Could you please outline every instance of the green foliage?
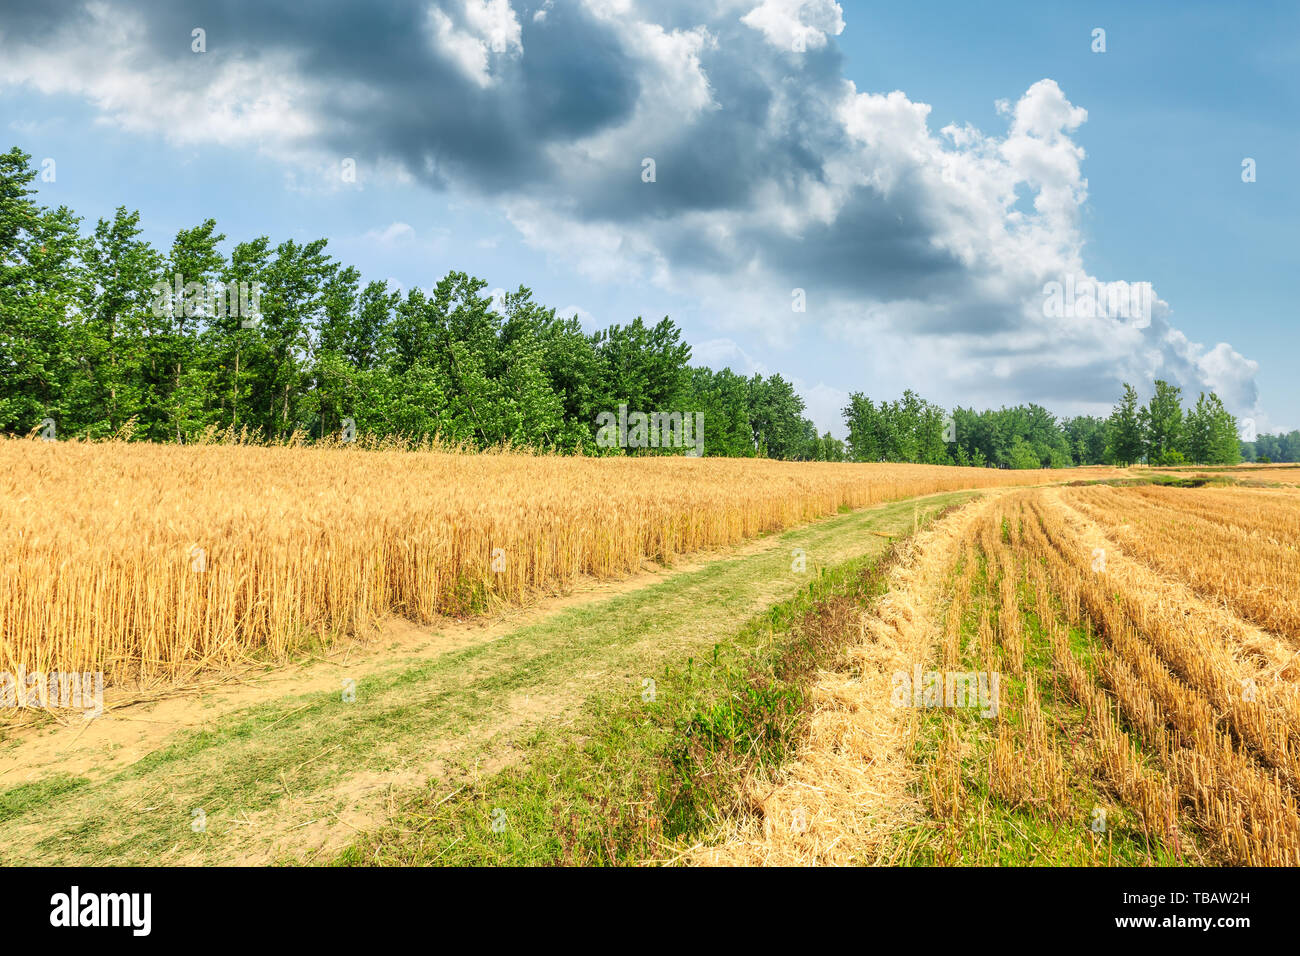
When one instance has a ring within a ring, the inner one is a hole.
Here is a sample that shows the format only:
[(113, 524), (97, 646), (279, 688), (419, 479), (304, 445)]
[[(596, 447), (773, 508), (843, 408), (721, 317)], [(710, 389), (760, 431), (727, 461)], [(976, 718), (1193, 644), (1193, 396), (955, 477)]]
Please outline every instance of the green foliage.
[(905, 391), (901, 400), (876, 404), (862, 393), (853, 393), (843, 412), (849, 432), (848, 448), (851, 459), (857, 461), (917, 462), (936, 464), (949, 463), (948, 446), (944, 439), (944, 409), (925, 401), (909, 389)]
[[(956, 447), (961, 453), (952, 456), (955, 463), (968, 463), (976, 466), (988, 464), (998, 467), (1013, 468), (1068, 467), (1076, 463), (1088, 462), (1092, 449), (1085, 446), (1080, 454), (1074, 450), (1070, 435), (1081, 427), (1070, 422), (1061, 423), (1045, 409), (1035, 404), (978, 413), (969, 409), (955, 408), (953, 415)], [(1073, 422), (1086, 422), (1090, 419), (1077, 419)]]
[(1240, 454), (1246, 460), (1264, 464), (1274, 462), (1300, 462), (1300, 429), (1283, 434), (1258, 434), (1253, 442), (1239, 442)]
[(28, 165), (30, 157), (15, 148), (0, 157), (0, 378), (0, 427), (26, 432), (39, 426), (43, 418), (61, 419), (69, 398), (67, 386), (75, 374), (70, 327), (64, 316), (87, 295), (85, 275), (78, 267), (84, 244), (78, 233), (80, 220), (64, 207), (52, 211), (37, 206), (30, 198), (35, 191), (29, 188), (38, 173)]
[(1107, 456), (1114, 464), (1126, 466), (1141, 460), (1145, 445), (1143, 420), (1139, 409), (1137, 392), (1126, 382), (1123, 396), (1112, 412), (1107, 424)]
[(1034, 469), (1042, 467), (1042, 461), (1029, 443), (1019, 436), (1015, 436), (1009, 455), (1008, 467), (1015, 469)]
[(1146, 408), (1139, 414), (1143, 425), (1144, 450), (1149, 465), (1180, 464), (1184, 459), (1181, 449), (1184, 441), (1184, 416), (1180, 401), (1181, 389), (1162, 380), (1156, 380), (1154, 393)]
[(1078, 416), (1064, 422), (1064, 430), (1071, 457), (1075, 463), (1101, 463), (1106, 461), (1107, 432), (1105, 420), (1089, 416)]
[(1185, 459), (1198, 464), (1235, 464), (1241, 460), (1240, 444), (1238, 440), (1236, 419), (1228, 412), (1216, 394), (1201, 393), (1194, 409), (1187, 414), (1185, 424)]
[(754, 445), (764, 457), (788, 459), (808, 458), (808, 441), (802, 416), (805, 406), (802, 398), (795, 391), (793, 385), (777, 374), (764, 379), (758, 374), (748, 381), (748, 402)]
[[(298, 432), (317, 438), (341, 434), (348, 419), (363, 433), (448, 440), (481, 448), (502, 445), (596, 454), (596, 418), (623, 405), (640, 412), (703, 412), (705, 454), (840, 460), (843, 447), (802, 417), (803, 401), (781, 376), (753, 377), (690, 367), (690, 348), (670, 318), (649, 326), (641, 318), (588, 335), (575, 317), (558, 317), (522, 287), (493, 305), (483, 280), (453, 271), (427, 292), (415, 288), (403, 297), (329, 256), (325, 241), (272, 243), (266, 236), (235, 244), (227, 257), (214, 219), (180, 231), (164, 255), (142, 240), (138, 214), (121, 207), (84, 237), (70, 211), (41, 209), (33, 199), (31, 157), (14, 148), (0, 161), (0, 428), (25, 434), (54, 418), (59, 434), (96, 438), (129, 434), (147, 440), (187, 442), (216, 429), (280, 440)], [(681, 454), (675, 449), (612, 449), (601, 453)]]
[(1258, 434), (1253, 441), (1239, 441), (1238, 446), (1242, 460), (1261, 464), (1291, 462), (1300, 462), (1300, 430), (1294, 430), (1288, 433)]
[(1144, 460), (1150, 465), (1210, 464), (1236, 464), (1241, 457), (1236, 420), (1226, 409), (1217, 395), (1201, 393), (1194, 408), (1185, 412), (1180, 403), (1181, 389), (1157, 379), (1152, 398), (1146, 407), (1139, 407), (1135, 390), (1126, 383), (1123, 397), (1106, 424), (1106, 455), (1115, 464), (1127, 465)]
[(753, 457), (757, 455), (749, 413), (749, 383), (745, 378), (727, 369), (716, 372), (704, 367), (691, 368), (690, 398), (685, 404), (687, 411), (703, 413), (706, 425), (705, 430), (704, 454), (712, 456), (739, 457)]

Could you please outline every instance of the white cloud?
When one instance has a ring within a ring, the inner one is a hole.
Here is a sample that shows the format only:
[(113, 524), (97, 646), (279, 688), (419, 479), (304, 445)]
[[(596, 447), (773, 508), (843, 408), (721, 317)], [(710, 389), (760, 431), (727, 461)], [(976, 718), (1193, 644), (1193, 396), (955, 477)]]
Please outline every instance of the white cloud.
[(460, 27), (437, 5), (428, 8), (428, 23), (435, 48), (480, 87), (486, 88), (492, 84), (491, 59), (493, 55), (522, 52), (521, 27), (508, 0), (464, 0), (462, 13), (464, 24)]
[(508, 0), (465, 0), (465, 17), (470, 27), (487, 43), (488, 49), (494, 52), (522, 51), (521, 28), (517, 18)]
[(363, 239), (382, 244), (389, 245), (401, 241), (414, 239), (415, 231), (413, 227), (405, 222), (396, 221), (381, 230), (369, 230), (364, 234)]
[(692, 344), (692, 363), (718, 370), (729, 368), (738, 374), (748, 377), (758, 374), (768, 375), (767, 367), (747, 353), (740, 345), (730, 338), (716, 338)]
[(562, 261), (585, 277), (601, 282), (616, 282), (642, 278), (662, 284), (668, 283), (669, 265), (650, 240), (613, 224), (576, 222), (555, 204), (540, 203), (534, 200), (516, 200), (506, 205), (506, 215), (528, 245), (545, 251), (557, 261)]
[(637, 80), (638, 95), (632, 108), (621, 121), (586, 136), (555, 144), (547, 150), (555, 165), (573, 184), (605, 176), (610, 165), (632, 161), (639, 175), (643, 157), (657, 158), (645, 150), (648, 138), (662, 142), (664, 131), (679, 130), (701, 115), (717, 109), (709, 79), (701, 63), (702, 53), (716, 44), (716, 40), (706, 27), (671, 30), (637, 16), (626, 3), (603, 4), (597, 0), (587, 0), (592, 13), (619, 38), (623, 52), (633, 59), (632, 68)]
[[(776, 351), (817, 333), (860, 350), (872, 363), (862, 370), (875, 389), (917, 387), (940, 399), (972, 405), (1035, 400), (1065, 411), (1099, 410), (1114, 401), (1120, 381), (1144, 382), (1163, 374), (1191, 391), (1214, 389), (1239, 414), (1255, 406), (1254, 364), (1223, 343), (1208, 350), (1172, 329), (1170, 305), (1153, 294), (1148, 313), (1128, 319), (1107, 312), (1045, 315), (1045, 282), (1104, 282), (1084, 268), (1080, 210), (1087, 199), (1083, 149), (1073, 138), (1088, 116), (1051, 79), (1043, 79), (1004, 109), (1010, 123), (1005, 136), (988, 135), (971, 126), (929, 130), (929, 107), (902, 94), (860, 92), (848, 81), (828, 107), (850, 147), (823, 154), (820, 177), (792, 175), (784, 168), (756, 186), (752, 203), (616, 224), (568, 219), (561, 208), (516, 206), (511, 218), (527, 240), (606, 282), (635, 278), (655, 282), (697, 302), (729, 333), (756, 332)], [(829, 254), (841, 239), (868, 239), (895, 221), (913, 254), (947, 257), (961, 269), (938, 280), (927, 272), (892, 292), (867, 280), (802, 273), (778, 252), (819, 241)], [(752, 247), (753, 255), (735, 255), (727, 268), (698, 269), (691, 258), (668, 253), (684, 236), (721, 255)], [(791, 288), (804, 286), (809, 304), (806, 314), (791, 313)], [(726, 362), (717, 342), (698, 347), (695, 354)], [(1033, 197), (1030, 213), (1018, 208), (1018, 191)], [(865, 201), (871, 219), (856, 220)], [(826, 410), (844, 395), (832, 390)], [(781, 92), (771, 115), (782, 116)], [(913, 223), (918, 240), (906, 238)]]
[(589, 331), (593, 331), (599, 328), (598, 322), (593, 314), (577, 305), (569, 305), (555, 310), (556, 317), (565, 319), (577, 317), (583, 329)]
[(820, 433), (831, 432), (835, 437), (846, 438), (846, 433), (842, 412), (843, 408), (848, 404), (849, 392), (819, 382), (811, 387), (805, 387), (801, 381), (794, 381), (806, 403), (806, 416), (814, 422)]
[(839, 35), (845, 26), (840, 5), (832, 0), (762, 0), (764, 1), (741, 18), (741, 22), (761, 32), (771, 45), (786, 51), (818, 50), (826, 45), (828, 35)]
[(233, 148), (253, 146), (294, 162), (307, 162), (314, 151), (309, 145), (321, 129), (310, 107), (309, 85), (299, 74), (295, 55), (275, 50), (259, 53), (234, 51), (220, 58), (203, 59), (210, 54), (192, 54), (178, 70), (175, 64), (141, 56), (137, 40), (146, 32), (146, 21), (128, 9), (102, 2), (85, 3), (82, 19), (68, 17), (40, 44), (7, 43), (0, 61), (0, 86), (24, 85), (46, 95), (79, 95), (99, 109), (101, 120), (134, 133), (160, 134), (173, 145), (215, 144)]

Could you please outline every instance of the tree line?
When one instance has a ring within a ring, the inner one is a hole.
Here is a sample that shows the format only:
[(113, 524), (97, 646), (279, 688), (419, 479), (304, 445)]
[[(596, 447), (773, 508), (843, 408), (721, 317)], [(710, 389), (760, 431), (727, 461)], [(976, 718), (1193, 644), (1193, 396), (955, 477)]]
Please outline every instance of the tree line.
[(426, 438), (481, 448), (504, 445), (596, 454), (596, 416), (619, 409), (693, 411), (705, 415), (704, 454), (796, 458), (842, 457), (838, 441), (816, 432), (793, 385), (779, 375), (751, 376), (690, 366), (690, 348), (669, 318), (651, 325), (640, 318), (588, 334), (577, 320), (542, 307), (525, 287), (492, 301), (484, 281), (455, 271), (427, 291), (397, 292), (329, 256), (326, 240), (272, 244), (266, 236), (235, 244), (227, 256), (215, 219), (178, 232), (169, 249), (159, 250), (143, 239), (138, 214), (123, 207), (82, 234), (81, 219), (65, 206), (49, 209), (33, 201), (31, 157), (15, 148), (0, 158), (0, 429), (25, 434), (50, 421), (61, 436), (183, 442), (229, 430), (263, 440), (338, 434), (346, 426), (368, 434)]
[(874, 403), (862, 393), (854, 393), (843, 411), (848, 431), (847, 454), (852, 460), (931, 463), (1023, 469), (1056, 468), (1096, 464), (1233, 464), (1241, 459), (1236, 421), (1214, 393), (1202, 393), (1193, 407), (1183, 410), (1179, 388), (1157, 379), (1150, 403), (1140, 406), (1136, 390), (1125, 383), (1123, 397), (1106, 420), (1087, 415), (1060, 419), (1036, 403), (980, 412), (958, 406), (950, 414), (908, 390), (899, 401)]
[(1263, 463), (1274, 462), (1300, 462), (1300, 429), (1283, 434), (1260, 434), (1252, 441), (1243, 441), (1242, 446), (1242, 456), (1246, 461)]
[[(86, 231), (72, 209), (37, 204), (30, 156), (14, 147), (0, 161), (0, 429), (22, 435), (50, 423), (60, 436), (188, 442), (227, 432), (275, 442), (296, 434), (318, 438), (348, 431), (485, 448), (502, 445), (588, 454), (612, 453), (597, 443), (597, 418), (625, 406), (635, 411), (703, 413), (704, 455), (833, 461), (903, 461), (1025, 468), (1113, 462), (1237, 461), (1236, 424), (1213, 393), (1184, 413), (1176, 389), (1160, 381), (1150, 405), (1139, 408), (1130, 387), (1109, 420), (1056, 417), (1037, 405), (981, 412), (958, 407), (950, 415), (908, 390), (900, 401), (876, 403), (856, 392), (844, 410), (848, 441), (818, 433), (793, 385), (778, 374), (748, 376), (691, 364), (691, 349), (672, 320), (630, 322), (587, 333), (577, 320), (536, 303), (527, 287), (492, 299), (483, 280), (452, 271), (430, 290), (410, 289), (404, 295), (329, 256), (326, 240), (273, 243), (264, 236), (230, 246), (212, 218), (179, 232), (165, 251), (143, 240), (139, 214), (121, 207)], [(681, 453), (676, 449), (613, 449), (639, 454)]]

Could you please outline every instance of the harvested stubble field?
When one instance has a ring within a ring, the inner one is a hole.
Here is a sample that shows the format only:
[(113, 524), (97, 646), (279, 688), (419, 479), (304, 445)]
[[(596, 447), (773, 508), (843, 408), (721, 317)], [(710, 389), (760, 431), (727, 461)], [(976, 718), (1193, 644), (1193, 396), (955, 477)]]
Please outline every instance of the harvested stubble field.
[(1202, 598), (1225, 602), (1239, 615), (1264, 628), (1300, 642), (1300, 498), (1294, 492), (1228, 488), (1178, 489), (1153, 486), (1123, 489), (1100, 486), (1071, 491), (1071, 501), (1123, 549), (1157, 569), (1187, 582)]
[[(584, 459), (507, 453), (476, 455), (339, 447), (162, 446), (138, 443), (0, 441), (0, 671), (106, 671), (108, 682), (137, 677), (187, 678), (205, 667), (284, 658), (315, 642), (363, 632), (390, 613), (420, 622), (564, 589), (581, 576), (616, 577), (638, 570), (646, 560), (670, 564), (679, 555), (728, 545), (842, 511), (917, 495), (1068, 479), (1071, 472), (1012, 472), (927, 466), (797, 463), (669, 457)], [(1096, 468), (1072, 474), (1096, 478)]]
[(1039, 489), (1013, 493), (992, 501), (953, 551), (944, 627), (927, 666), (942, 671), (1000, 672), (1003, 693), (995, 720), (961, 709), (920, 710), (912, 727), (917, 823), (891, 835), (892, 858), (917, 862), (1300, 865), (1300, 675), (1294, 596), (1300, 565), (1300, 495), (1293, 491), (1138, 487)]

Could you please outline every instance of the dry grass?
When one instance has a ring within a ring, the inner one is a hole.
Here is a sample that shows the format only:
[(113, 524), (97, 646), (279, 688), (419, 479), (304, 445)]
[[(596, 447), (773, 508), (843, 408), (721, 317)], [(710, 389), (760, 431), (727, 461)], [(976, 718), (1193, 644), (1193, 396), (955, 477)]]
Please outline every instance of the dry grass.
[(807, 736), (792, 764), (776, 779), (748, 779), (748, 801), (758, 812), (738, 823), (728, 839), (692, 855), (692, 863), (708, 865), (845, 865), (881, 862), (892, 832), (917, 817), (920, 803), (908, 792), (918, 783), (917, 770), (907, 761), (915, 730), (916, 710), (890, 707), (894, 675), (928, 659), (938, 627), (940, 591), (962, 534), (988, 504), (977, 501), (903, 542), (888, 577), (889, 589), (870, 614), (862, 617), (840, 667), (820, 672), (811, 690), (812, 712)]
[(380, 617), (394, 613), (418, 622), (480, 610), (493, 600), (520, 601), (533, 592), (566, 589), (579, 575), (623, 576), (648, 561), (669, 562), (681, 554), (728, 545), (836, 512), (936, 492), (1067, 479), (1071, 472), (1006, 472), (910, 465), (848, 465), (681, 458), (591, 459), (506, 453), (482, 455), (349, 447), (163, 446), (134, 443), (53, 442), (0, 440), (0, 671), (105, 671), (110, 682), (130, 676), (188, 677), (201, 667), (284, 656), (342, 633), (363, 633)]

